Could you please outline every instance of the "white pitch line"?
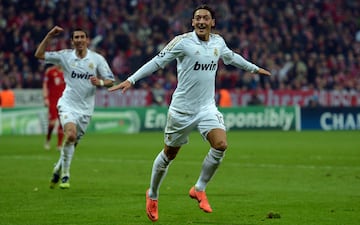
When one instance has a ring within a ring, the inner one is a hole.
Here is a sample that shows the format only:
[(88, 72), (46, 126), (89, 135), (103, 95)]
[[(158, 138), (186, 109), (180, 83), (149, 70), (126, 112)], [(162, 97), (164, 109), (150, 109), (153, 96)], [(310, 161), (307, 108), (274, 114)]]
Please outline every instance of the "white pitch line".
[[(252, 168), (274, 168), (283, 169), (288, 168), (311, 169), (331, 169), (354, 170), (360, 170), (360, 166), (348, 166), (328, 165), (324, 165), (320, 166), (316, 165), (292, 164), (274, 164), (268, 163), (270, 164), (262, 163), (258, 164), (254, 163), (247, 163), (237, 162), (239, 163), (232, 162), (228, 162), (224, 161), (223, 163), (227, 166), (235, 167)], [(147, 159), (149, 160), (141, 159), (136, 159), (106, 158), (86, 158), (82, 157), (82, 158), (78, 157), (73, 160), (80, 161), (94, 162), (117, 163), (138, 163), (145, 164), (143, 163), (151, 164), (153, 161), (153, 159)], [(34, 156), (18, 155), (16, 156), (0, 156), (0, 161), (3, 160), (38, 160), (42, 161), (47, 160), (54, 160), (54, 158), (50, 156)], [(198, 165), (202, 161), (185, 161), (180, 159), (174, 162), (177, 164), (194, 165)], [(248, 156), (243, 158), (249, 158)]]

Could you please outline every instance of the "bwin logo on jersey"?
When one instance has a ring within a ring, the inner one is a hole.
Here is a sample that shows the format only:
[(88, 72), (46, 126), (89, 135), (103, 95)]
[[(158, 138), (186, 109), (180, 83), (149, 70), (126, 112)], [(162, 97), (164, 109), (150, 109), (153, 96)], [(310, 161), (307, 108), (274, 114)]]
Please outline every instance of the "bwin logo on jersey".
[(193, 69), (196, 70), (208, 70), (212, 71), (216, 70), (217, 66), (216, 62), (215, 64), (214, 61), (210, 61), (212, 62), (208, 64), (202, 64), (197, 61), (196, 62)]
[(77, 73), (74, 71), (72, 71), (71, 76), (71, 78), (86, 79), (90, 79), (91, 76), (95, 76), (93, 75), (88, 73), (88, 72), (85, 74), (81, 73)]

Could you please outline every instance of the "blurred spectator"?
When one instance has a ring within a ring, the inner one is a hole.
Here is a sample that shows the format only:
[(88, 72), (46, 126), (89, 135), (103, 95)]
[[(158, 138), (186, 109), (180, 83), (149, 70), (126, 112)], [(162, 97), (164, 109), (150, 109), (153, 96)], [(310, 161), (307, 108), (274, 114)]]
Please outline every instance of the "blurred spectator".
[(263, 105), (263, 103), (256, 92), (255, 92), (251, 95), (251, 99), (248, 101), (247, 105), (252, 106), (258, 106)]
[(222, 88), (219, 91), (219, 100), (218, 105), (221, 107), (230, 107), (232, 106), (232, 102), (231, 95), (228, 89)]
[(319, 107), (321, 106), (318, 99), (318, 96), (315, 96), (315, 95), (311, 97), (308, 102), (307, 106), (313, 108)]
[(2, 90), (0, 90), (0, 104), (1, 108), (13, 108), (15, 105), (15, 95), (13, 91), (13, 90), (10, 89), (6, 81), (2, 86)]
[(160, 80), (156, 82), (155, 82), (151, 90), (152, 96), (152, 101), (153, 105), (162, 106), (166, 106), (167, 104), (165, 100), (166, 92), (162, 85), (162, 81)]
[(119, 74), (128, 74), (129, 72), (128, 61), (125, 54), (122, 50), (118, 50), (117, 53), (111, 62), (111, 67), (112, 69), (114, 74), (122, 76)]
[(165, 90), (170, 90), (168, 91), (174, 90), (175, 90), (175, 89), (177, 85), (177, 78), (175, 74), (171, 72), (167, 72), (165, 76), (165, 81), (163, 86)]
[[(271, 70), (273, 77), (269, 78), (252, 77), (241, 70), (219, 64), (217, 86), (243, 90), (291, 88), (325, 90), (336, 88), (360, 90), (360, 22), (360, 1), (320, 1), (304, 0), (280, 1), (208, 0), (208, 4), (217, 6), (218, 11), (216, 29), (225, 34), (231, 48), (238, 52), (248, 60), (258, 62)], [(5, 77), (10, 77), (10, 88), (38, 88), (38, 84), (29, 84), (32, 72), (34, 79), (43, 71), (41, 64), (33, 56), (36, 47), (34, 43), (39, 43), (48, 30), (55, 25), (60, 25), (65, 28), (64, 36), (69, 36), (69, 31), (75, 27), (86, 27), (92, 37), (98, 37), (92, 43), (92, 48), (103, 53), (120, 73), (114, 71), (120, 81), (122, 80), (157, 53), (165, 45), (167, 40), (189, 29), (192, 23), (188, 19), (192, 12), (191, 8), (200, 1), (176, 0), (165, 1), (161, 0), (118, 1), (114, 0), (55, 1), (33, 0), (35, 1), (0, 1), (0, 64), (3, 73), (0, 77), (0, 84)], [(55, 48), (60, 49), (71, 46), (69, 42), (58, 41)], [(174, 73), (175, 65), (168, 68), (162, 75), (165, 80), (168, 73)], [(163, 86), (169, 91), (175, 86), (164, 82)], [(339, 85), (334, 82), (339, 80), (346, 81)], [(134, 88), (143, 88), (140, 84)], [(151, 82), (147, 85), (153, 86)]]

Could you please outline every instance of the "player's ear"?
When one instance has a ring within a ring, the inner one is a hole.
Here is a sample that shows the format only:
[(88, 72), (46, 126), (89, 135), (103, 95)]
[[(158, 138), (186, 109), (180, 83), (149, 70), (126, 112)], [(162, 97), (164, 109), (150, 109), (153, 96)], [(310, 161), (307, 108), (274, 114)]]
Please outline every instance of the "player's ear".
[(193, 27), (195, 27), (195, 23), (193, 18), (191, 21), (192, 28)]
[(215, 26), (215, 19), (212, 19), (211, 26), (213, 29)]

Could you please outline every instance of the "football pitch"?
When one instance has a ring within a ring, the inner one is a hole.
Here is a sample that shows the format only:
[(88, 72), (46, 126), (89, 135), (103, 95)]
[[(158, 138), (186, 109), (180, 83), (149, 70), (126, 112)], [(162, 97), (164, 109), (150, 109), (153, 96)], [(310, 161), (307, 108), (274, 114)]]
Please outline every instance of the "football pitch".
[[(208, 143), (203, 141), (198, 133), (194, 132), (190, 137), (190, 143), (184, 146), (171, 166), (160, 190), (158, 225), (260, 225), (265, 224), (288, 225), (356, 225), (360, 223), (360, 137), (358, 131), (324, 132), (234, 131), (229, 131), (228, 136), (229, 147), (221, 166), (207, 188), (207, 195), (214, 212), (208, 215), (199, 209), (196, 201), (189, 198), (188, 191), (197, 179), (203, 159), (209, 148)], [(163, 147), (163, 134), (159, 132), (153, 133), (125, 134), (86, 134), (76, 149), (71, 170), (71, 186), (69, 190), (49, 189), (49, 181), (53, 164), (57, 161), (59, 154), (55, 147), (56, 136), (53, 136), (53, 149), (48, 151), (43, 150), (44, 136), (0, 136), (0, 225), (132, 225), (153, 224), (148, 219), (145, 212), (145, 192), (148, 187), (153, 159)], [(281, 218), (267, 218), (270, 212), (279, 214)]]

